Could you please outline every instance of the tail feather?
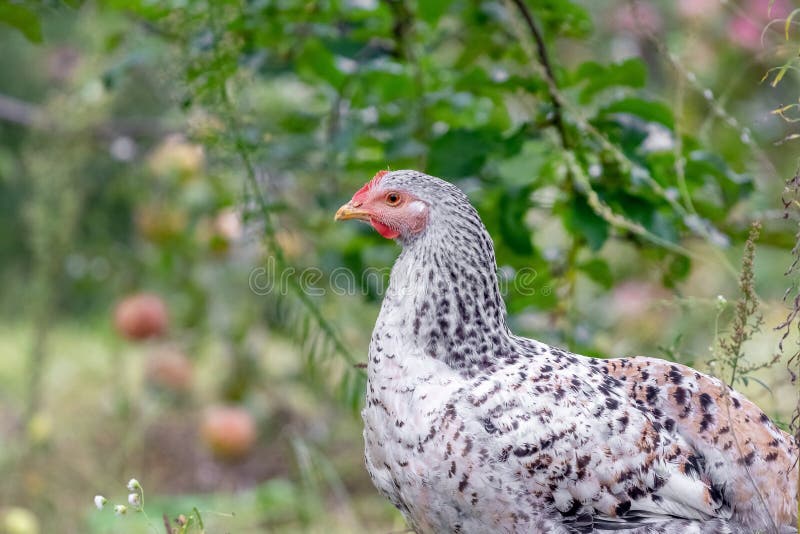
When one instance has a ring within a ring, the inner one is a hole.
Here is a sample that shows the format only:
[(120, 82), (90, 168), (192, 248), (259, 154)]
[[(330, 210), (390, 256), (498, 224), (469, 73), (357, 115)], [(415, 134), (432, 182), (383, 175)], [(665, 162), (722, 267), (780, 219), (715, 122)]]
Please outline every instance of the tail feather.
[(664, 521), (645, 524), (635, 525), (619, 523), (615, 524), (611, 523), (607, 523), (602, 525), (596, 525), (594, 532), (600, 534), (740, 534), (732, 529), (726, 520), (718, 519), (703, 521), (680, 519), (672, 519)]

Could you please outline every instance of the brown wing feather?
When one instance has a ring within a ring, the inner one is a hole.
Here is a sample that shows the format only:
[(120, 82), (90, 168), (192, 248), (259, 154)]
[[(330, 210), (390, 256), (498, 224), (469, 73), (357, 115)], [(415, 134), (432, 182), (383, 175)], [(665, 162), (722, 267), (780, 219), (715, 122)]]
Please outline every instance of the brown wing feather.
[(730, 500), (735, 519), (754, 528), (772, 527), (770, 518), (779, 525), (792, 525), (797, 519), (797, 448), (792, 437), (782, 431), (753, 403), (715, 378), (696, 371), (686, 366), (653, 358), (637, 357), (628, 359), (613, 359), (604, 361), (609, 374), (625, 382), (630, 396), (636, 403), (647, 408), (663, 426), (679, 434), (704, 456), (704, 469)]

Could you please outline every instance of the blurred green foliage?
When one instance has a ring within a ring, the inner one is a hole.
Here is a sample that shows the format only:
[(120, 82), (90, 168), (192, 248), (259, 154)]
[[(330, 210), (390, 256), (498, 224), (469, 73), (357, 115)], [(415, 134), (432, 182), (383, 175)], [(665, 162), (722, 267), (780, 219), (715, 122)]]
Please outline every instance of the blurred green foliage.
[[(745, 220), (730, 220), (731, 211), (753, 191), (747, 163), (748, 143), (739, 141), (738, 157), (719, 158), (713, 137), (700, 139), (677, 129), (672, 110), (647, 83), (649, 66), (640, 57), (607, 63), (590, 60), (555, 65), (559, 98), (571, 103), (559, 112), (532, 54), (529, 36), (512, 4), (435, 1), (416, 6), (400, 2), (111, 2), (84, 5), (77, 12), (55, 4), (38, 10), (14, 4), (13, 11), (28, 15), (3, 17), (30, 37), (42, 17), (59, 15), (63, 33), (89, 13), (115, 23), (94, 33), (102, 58), (97, 72), (114, 116), (155, 117), (170, 109), (177, 117), (203, 113), (213, 126), (190, 133), (215, 153), (213, 163), (230, 161), (232, 144), (245, 149), (258, 167), (271, 175), (293, 177), (296, 183), (267, 192), (270, 207), (279, 215), (296, 219), (311, 199), (320, 211), (328, 210), (377, 169), (414, 167), (457, 182), (465, 180), (488, 225), (496, 232), (500, 264), (535, 267), (543, 284), (560, 276), (564, 258), (544, 258), (534, 229), (522, 220), (528, 211), (542, 206), (560, 219), (573, 242), (570, 256), (593, 256), (610, 236), (649, 246), (648, 260), (670, 286), (690, 271), (679, 250), (655, 246), (692, 237), (721, 242), (740, 241)], [(123, 217), (134, 198), (124, 192), (124, 174), (129, 184), (140, 178), (115, 162), (101, 163), (95, 153), (92, 164), (103, 167), (104, 181), (88, 185), (92, 194), (82, 227), (87, 243), (103, 248), (131, 235), (130, 217)], [(592, 32), (591, 18), (581, 5), (555, 1), (531, 7), (547, 42), (554, 46), (556, 37), (585, 38)], [(556, 307), (555, 298), (510, 294), (509, 303), (513, 309)], [(215, 187), (213, 204), (236, 203), (237, 186)], [(329, 231), (312, 217), (298, 230), (313, 235)], [(537, 206), (533, 191), (553, 190), (553, 204)], [(20, 242), (5, 256), (13, 262), (24, 261), (25, 244)], [(564, 116), (563, 140), (552, 134), (556, 114)], [(17, 184), (4, 198), (18, 197), (25, 184)], [(363, 259), (348, 255), (351, 267), (363, 268)], [(592, 190), (606, 210), (587, 200)], [(113, 206), (120, 217), (102, 220)], [(91, 295), (81, 286), (81, 301)], [(16, 126), (6, 136), (18, 138)]]

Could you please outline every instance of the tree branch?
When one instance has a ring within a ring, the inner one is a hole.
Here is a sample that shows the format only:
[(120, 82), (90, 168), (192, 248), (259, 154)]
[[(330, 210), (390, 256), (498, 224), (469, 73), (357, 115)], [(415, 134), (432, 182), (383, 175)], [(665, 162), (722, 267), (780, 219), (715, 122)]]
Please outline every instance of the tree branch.
[[(228, 91), (226, 84), (221, 84), (220, 89), (220, 97), (230, 123), (233, 136), (234, 148), (244, 166), (248, 185), (262, 214), (262, 221), (264, 225), (264, 236), (277, 265), (281, 269), (285, 268), (288, 264), (282, 249), (276, 241), (275, 232), (272, 222), (272, 214), (259, 184), (255, 167), (241, 134), (235, 108)], [(327, 319), (311, 298), (295, 280), (290, 276), (290, 287), (298, 299), (314, 319), (319, 327), (332, 343), (335, 351), (345, 358), (346, 362), (351, 366), (357, 363), (335, 328)]]
[(571, 148), (571, 144), (564, 120), (563, 115), (563, 109), (558, 94), (558, 88), (553, 67), (550, 61), (543, 35), (524, 0), (510, 0), (521, 13), (532, 36), (536, 44), (538, 60), (544, 70), (550, 98), (553, 108), (553, 122), (559, 134), (563, 148)]

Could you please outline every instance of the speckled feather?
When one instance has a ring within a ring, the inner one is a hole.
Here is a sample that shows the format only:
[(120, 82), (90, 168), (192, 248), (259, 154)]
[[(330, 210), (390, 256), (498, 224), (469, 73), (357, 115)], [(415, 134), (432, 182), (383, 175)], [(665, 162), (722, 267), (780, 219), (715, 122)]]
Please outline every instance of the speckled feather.
[(599, 360), (576, 355), (511, 333), (506, 325), (504, 304), (498, 289), (492, 241), (465, 194), (448, 182), (413, 171), (397, 171), (378, 175), (368, 187), (408, 191), (430, 207), (426, 228), (420, 233), (399, 238), (404, 248), (395, 264), (370, 346), (364, 435), (366, 466), (378, 490), (397, 506), (415, 532), (492, 532), (561, 533), (610, 532), (682, 534), (769, 531), (791, 532), (796, 510), (796, 446), (754, 405), (713, 378), (683, 366), (651, 358)]

